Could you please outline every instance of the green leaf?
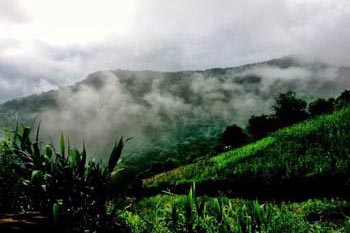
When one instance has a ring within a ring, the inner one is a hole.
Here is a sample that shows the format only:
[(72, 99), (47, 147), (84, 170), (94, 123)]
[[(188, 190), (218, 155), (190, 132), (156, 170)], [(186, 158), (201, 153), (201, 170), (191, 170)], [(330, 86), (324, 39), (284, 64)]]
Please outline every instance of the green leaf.
[(73, 148), (72, 150), (71, 148), (69, 155), (70, 153), (71, 161), (71, 167), (73, 168), (77, 168), (78, 166), (79, 164), (80, 166), (80, 153), (77, 149)]
[(29, 186), (31, 182), (28, 180), (23, 180), (22, 183), (24, 186)]
[(124, 146), (123, 137), (120, 138), (118, 145), (116, 143), (115, 145), (110, 156), (108, 166), (108, 171), (111, 173), (117, 164), (121, 156), (122, 151)]
[(33, 170), (31, 176), (31, 180), (32, 182), (36, 180), (41, 178), (43, 176), (43, 172), (39, 170)]
[(61, 133), (60, 144), (61, 153), (64, 159), (65, 155), (65, 143), (63, 133)]
[(83, 150), (81, 156), (80, 164), (79, 165), (78, 172), (80, 176), (83, 176), (85, 172), (85, 167), (87, 155), (86, 151), (85, 142), (83, 142)]
[(40, 125), (40, 121), (37, 128), (36, 137), (36, 142), (39, 142), (39, 137)]
[(30, 128), (26, 127), (25, 128), (24, 126), (22, 135), (20, 139), (21, 145), (22, 150), (29, 150), (30, 148), (28, 146), (28, 142), (30, 142)]
[(193, 191), (192, 187), (193, 189), (192, 185), (189, 190), (189, 192), (187, 196), (187, 199), (185, 205), (185, 214), (186, 220), (188, 223), (192, 223), (192, 216), (193, 218), (192, 214), (193, 198)]
[(171, 214), (172, 218), (172, 225), (173, 229), (176, 229), (176, 226), (178, 222), (178, 213), (176, 205), (177, 204), (173, 201), (171, 210), (172, 210)]
[(53, 152), (53, 151), (50, 145), (46, 146), (46, 153), (47, 157), (51, 159)]
[(121, 169), (118, 169), (114, 171), (111, 172), (111, 180), (112, 182), (116, 182), (118, 178), (119, 174), (123, 169), (124, 171), (124, 168), (119, 168)]
[(57, 220), (58, 220), (61, 212), (61, 205), (57, 204), (59, 203), (54, 203), (52, 207), (52, 214), (54, 219)]

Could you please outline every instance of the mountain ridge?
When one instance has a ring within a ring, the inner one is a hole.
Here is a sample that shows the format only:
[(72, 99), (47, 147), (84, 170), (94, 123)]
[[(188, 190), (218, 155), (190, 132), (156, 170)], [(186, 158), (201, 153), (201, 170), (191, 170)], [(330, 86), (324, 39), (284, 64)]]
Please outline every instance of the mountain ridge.
[[(93, 153), (98, 154), (104, 148), (109, 148), (115, 137), (128, 136), (136, 138), (129, 147), (137, 154), (145, 148), (153, 148), (157, 145), (163, 145), (168, 142), (180, 142), (192, 136), (191, 131), (195, 130), (204, 137), (210, 137), (219, 133), (228, 125), (235, 123), (243, 126), (251, 115), (270, 112), (270, 104), (278, 93), (290, 90), (295, 91), (302, 97), (308, 101), (320, 97), (330, 97), (338, 95), (347, 87), (350, 76), (350, 70), (344, 68), (339, 79), (334, 67), (320, 62), (313, 61), (287, 56), (284, 57), (241, 66), (225, 68), (214, 68), (201, 71), (181, 71), (173, 72), (114, 70), (94, 72), (81, 81), (73, 85), (46, 92), (8, 101), (0, 105), (0, 126), (13, 126), (18, 119), (29, 125), (36, 119), (42, 121), (42, 127), (44, 134), (50, 134), (57, 139), (62, 131), (69, 135), (72, 142), (79, 145), (81, 142), (73, 140), (83, 135), (87, 142), (92, 141)], [(106, 143), (95, 139), (92, 134), (96, 134), (103, 138), (107, 138)]]

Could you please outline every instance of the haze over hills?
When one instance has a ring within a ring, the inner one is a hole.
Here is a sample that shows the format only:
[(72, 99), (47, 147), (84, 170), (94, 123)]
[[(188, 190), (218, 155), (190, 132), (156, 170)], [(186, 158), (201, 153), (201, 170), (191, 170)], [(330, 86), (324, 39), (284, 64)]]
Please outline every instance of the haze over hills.
[(127, 233), (180, 232), (303, 233), (350, 232), (350, 42), (350, 0), (311, 0), (183, 0), (173, 1), (151, 0), (51, 0), (0, 0), (0, 108), (0, 232), (70, 232), (123, 232)]
[(35, 118), (41, 121), (42, 137), (46, 139), (49, 133), (54, 138), (58, 138), (61, 132), (69, 136), (70, 142), (80, 147), (82, 138), (84, 138), (90, 150), (97, 156), (104, 153), (106, 148), (110, 148), (114, 140), (120, 136), (133, 137), (128, 148), (128, 154), (137, 152), (144, 153), (143, 149), (152, 148), (157, 145), (174, 144), (192, 136), (193, 132), (204, 137), (209, 137), (223, 131), (225, 126), (235, 123), (244, 126), (250, 116), (254, 114), (269, 113), (272, 100), (280, 92), (291, 90), (295, 91), (306, 100), (312, 100), (317, 97), (330, 97), (335, 96), (345, 89), (350, 87), (350, 68), (333, 66), (319, 62), (299, 58), (295, 56), (289, 56), (264, 62), (229, 68), (215, 68), (202, 71), (190, 71), (168, 72), (115, 70), (95, 72), (82, 81), (71, 86), (6, 102), (0, 105), (1, 126), (14, 124), (17, 118), (26, 122), (31, 122)]

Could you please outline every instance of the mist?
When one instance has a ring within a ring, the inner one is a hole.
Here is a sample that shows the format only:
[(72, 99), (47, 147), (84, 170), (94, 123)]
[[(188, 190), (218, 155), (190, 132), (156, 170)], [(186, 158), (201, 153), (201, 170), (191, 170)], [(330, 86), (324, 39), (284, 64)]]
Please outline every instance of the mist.
[(113, 71), (102, 71), (91, 74), (83, 81), (71, 87), (59, 89), (56, 101), (58, 106), (39, 114), (43, 135), (49, 135), (53, 138), (58, 138), (62, 131), (69, 138), (70, 142), (78, 146), (82, 146), (82, 140), (86, 143), (95, 156), (102, 157), (107, 153), (117, 139), (122, 136), (133, 138), (127, 148), (127, 154), (142, 153), (160, 143), (170, 142), (176, 144), (196, 133), (196, 135), (210, 136), (222, 132), (226, 126), (234, 124), (245, 126), (250, 116), (271, 112), (271, 105), (275, 96), (282, 92), (293, 90), (302, 98), (311, 101), (318, 97), (330, 97), (338, 95), (345, 87), (339, 78), (338, 68), (333, 66), (327, 66), (320, 63), (306, 63), (294, 65), (284, 68), (275, 64), (263, 63), (251, 67), (219, 69), (200, 71), (174, 72), (138, 71), (117, 70)]
[[(73, 84), (95, 71), (119, 69), (140, 70), (149, 69), (161, 71), (200, 70), (216, 67), (230, 67), (274, 58), (290, 54), (298, 54), (336, 65), (349, 65), (349, 34), (350, 5), (348, 0), (331, 1), (327, 0), (302, 0), (290, 1), (274, 0), (258, 1), (224, 0), (219, 3), (211, 0), (198, 0), (167, 2), (157, 0), (145, 1), (128, 1), (106, 0), (101, 5), (100, 1), (62, 0), (50, 2), (39, 0), (1, 0), (0, 8), (0, 102), (23, 96)], [(76, 10), (79, 9), (79, 18)]]

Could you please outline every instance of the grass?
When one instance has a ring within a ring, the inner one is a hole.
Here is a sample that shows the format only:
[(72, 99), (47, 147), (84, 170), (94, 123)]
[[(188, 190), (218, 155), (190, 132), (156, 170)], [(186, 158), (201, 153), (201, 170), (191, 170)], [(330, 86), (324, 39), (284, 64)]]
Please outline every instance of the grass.
[(308, 180), (316, 180), (325, 177), (348, 177), (350, 169), (350, 110), (343, 110), (335, 113), (310, 120), (282, 129), (263, 139), (253, 143), (231, 151), (223, 153), (210, 159), (185, 166), (148, 178), (143, 181), (144, 186), (150, 188), (158, 188), (173, 187), (176, 185), (189, 184), (193, 182), (200, 184), (212, 184), (223, 182), (234, 184), (254, 183), (264, 186), (274, 183), (281, 183), (296, 182)]
[(194, 203), (191, 207), (191, 221), (188, 220), (188, 195), (172, 195), (164, 194), (148, 198), (145, 198), (131, 205), (124, 211), (119, 213), (119, 218), (123, 219), (128, 226), (130, 226), (133, 232), (247, 232), (345, 232), (348, 230), (348, 214), (350, 206), (350, 202), (333, 199), (311, 199), (304, 202), (294, 203), (287, 202), (279, 203), (275, 203), (252, 201), (240, 199), (231, 199), (224, 197), (210, 198), (204, 197), (196, 198), (204, 201), (203, 213), (199, 215)]

